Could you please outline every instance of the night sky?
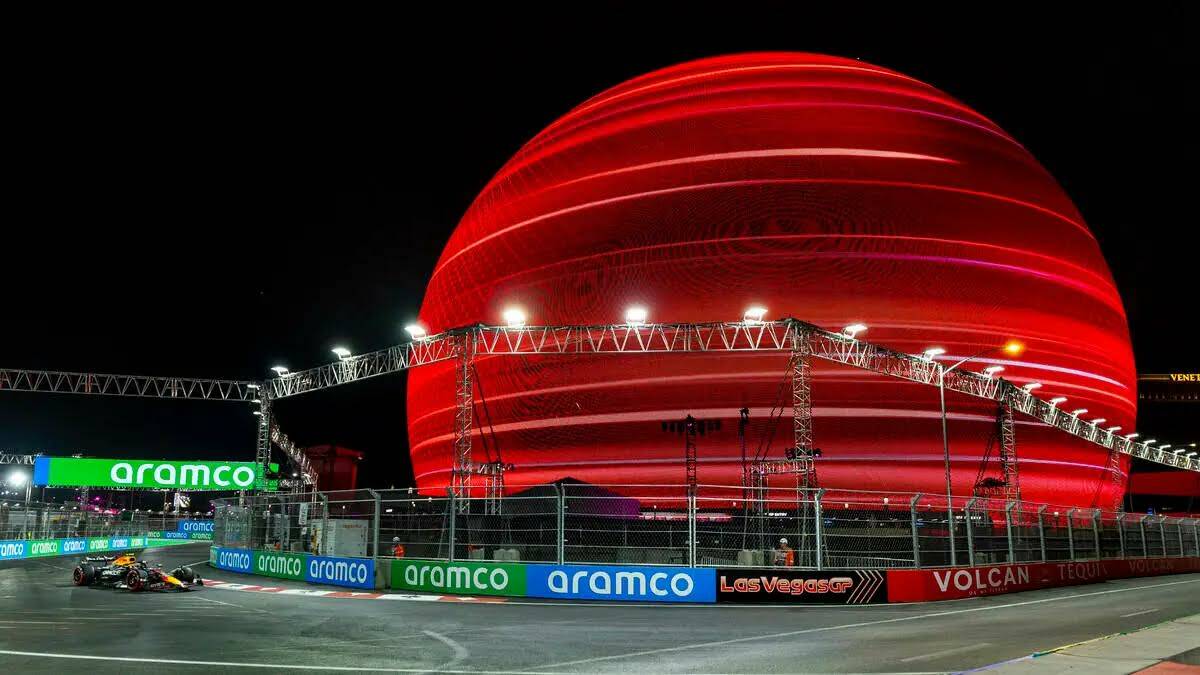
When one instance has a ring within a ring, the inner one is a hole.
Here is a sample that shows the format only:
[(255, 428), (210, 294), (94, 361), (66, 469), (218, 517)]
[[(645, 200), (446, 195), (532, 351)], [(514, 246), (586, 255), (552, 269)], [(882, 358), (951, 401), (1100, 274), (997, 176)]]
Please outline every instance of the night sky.
[[(1051, 15), (1040, 6), (999, 5), (1000, 14), (968, 15), (948, 4), (940, 14), (888, 13), (861, 7), (843, 15), (821, 13), (803, 4), (660, 5), (655, 16), (634, 4), (595, 4), (568, 16), (562, 6), (529, 17), (506, 13), (435, 16), (188, 19), (144, 32), (114, 19), (112, 29), (59, 28), (31, 37), (6, 82), (5, 217), (0, 229), (0, 364), (4, 367), (261, 379), (276, 362), (298, 369), (331, 360), (335, 343), (365, 352), (404, 340), (402, 326), (414, 318), (434, 262), (457, 220), (486, 181), (528, 138), (584, 99), (638, 74), (693, 58), (751, 49), (811, 51), (854, 57), (903, 72), (940, 88), (988, 116), (1025, 145), (1065, 187), (1100, 241), (1128, 310), (1139, 372), (1200, 371), (1194, 335), (1183, 329), (1196, 315), (1196, 179), (1195, 12), (1168, 2), (1094, 16), (1095, 4)], [(0, 449), (120, 457), (252, 459), (255, 421), (247, 405), (20, 394), (0, 392)], [(301, 444), (335, 443), (367, 452), (365, 484), (409, 486), (402, 375), (282, 401), (276, 409), (285, 430)], [(1162, 404), (1143, 408), (1138, 429), (1181, 442), (1197, 440), (1193, 409)]]

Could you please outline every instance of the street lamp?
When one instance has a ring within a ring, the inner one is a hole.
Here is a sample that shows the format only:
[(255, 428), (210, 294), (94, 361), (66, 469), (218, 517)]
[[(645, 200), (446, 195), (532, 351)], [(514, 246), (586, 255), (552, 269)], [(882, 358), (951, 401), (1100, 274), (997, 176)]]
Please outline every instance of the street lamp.
[(1022, 387), (1026, 392), (1031, 392), (1042, 387), (1042, 384), (1037, 382), (1028, 383)]
[(1004, 371), (1005, 369), (1003, 366), (995, 365), (984, 369), (982, 372), (988, 377), (990, 378), (996, 374)]
[(1127, 434), (1126, 433), (1125, 438), (1131, 440), (1136, 438), (1140, 436), (1141, 435), (1137, 432), (1132, 432), (1134, 433)]
[(1077, 417), (1084, 414), (1088, 412), (1088, 408), (1079, 408), (1071, 412), (1072, 415)]
[(1066, 401), (1068, 397), (1061, 396), (1051, 398), (1048, 402), (1050, 405), (1055, 406)]
[(1102, 424), (1108, 420), (1105, 418), (1097, 418), (1089, 422), (1094, 426), (1098, 426)]
[[(938, 382), (943, 440), (944, 463), (950, 548), (950, 561), (953, 566), (957, 561), (954, 525), (954, 518), (952, 496), (952, 475), (949, 449), (947, 415), (945, 399), (945, 379), (947, 374), (976, 358), (995, 350), (995, 347), (988, 347), (975, 354), (961, 359), (948, 368), (939, 363), (939, 375)], [(1010, 340), (1001, 349), (1013, 356), (1019, 355), (1024, 349), (1024, 345), (1018, 341)], [(935, 347), (924, 351), (926, 360), (933, 361), (934, 357), (945, 353), (945, 349)]]

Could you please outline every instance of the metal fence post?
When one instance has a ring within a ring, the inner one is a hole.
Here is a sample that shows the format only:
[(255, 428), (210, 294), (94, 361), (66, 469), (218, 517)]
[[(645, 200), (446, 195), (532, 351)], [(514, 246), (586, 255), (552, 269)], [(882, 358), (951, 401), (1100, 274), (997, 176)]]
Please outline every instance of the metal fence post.
[(823, 487), (817, 491), (814, 503), (815, 527), (815, 539), (816, 569), (819, 571), (823, 569), (823, 557), (824, 553), (823, 534), (823, 521), (821, 500), (826, 491)]
[(1126, 556), (1125, 535), (1124, 528), (1124, 518), (1126, 514), (1123, 513), (1119, 513), (1116, 520), (1119, 537), (1120, 553), (1120, 558), (1124, 559)]
[(1163, 557), (1167, 557), (1168, 554), (1166, 544), (1165, 530), (1164, 526), (1165, 516), (1159, 516), (1159, 521), (1158, 521), (1160, 536), (1160, 544)]
[(696, 489), (694, 485), (688, 485), (688, 567), (696, 567)]
[[(329, 515), (330, 511), (328, 497), (323, 492), (320, 496), (324, 509), (322, 517), (321, 539), (319, 543), (319, 554), (323, 556), (330, 555), (330, 553), (327, 549), (327, 539), (329, 527)], [(251, 519), (251, 524), (253, 523), (253, 519)]]
[(1073, 519), (1076, 509), (1073, 508), (1067, 511), (1067, 522), (1069, 551), (1069, 560), (1075, 561), (1075, 551), (1073, 535)]
[(380, 533), (381, 495), (372, 489), (367, 490), (372, 495), (374, 502), (373, 527), (373, 557), (377, 558), (380, 557)]
[(448, 516), (449, 520), (448, 535), (448, 562), (455, 562), (456, 531), (457, 509), (457, 497), (452, 488), (447, 488), (448, 498)]
[(1185, 555), (1183, 533), (1183, 526), (1182, 520), (1176, 520), (1176, 526), (1177, 534), (1179, 545), (1179, 554), (1181, 558)]
[(556, 558), (559, 565), (565, 564), (565, 507), (566, 509), (565, 494), (566, 486), (563, 484), (556, 484), (557, 507), (556, 532)]
[(1043, 515), (1048, 506), (1042, 505), (1038, 510), (1037, 514), (1038, 520), (1039, 545), (1041, 557), (1041, 561), (1044, 562), (1047, 560), (1044, 532), (1044, 520)]
[(1193, 531), (1195, 548), (1194, 549), (1194, 553), (1198, 556), (1200, 556), (1200, 519), (1195, 519), (1193, 522)]
[(1145, 521), (1148, 517), (1147, 515), (1143, 515), (1139, 520), (1139, 527), (1143, 557), (1144, 558), (1148, 557), (1148, 550), (1145, 531)]
[[(973, 525), (970, 515), (971, 510), (976, 502), (978, 498), (973, 497), (964, 505), (964, 517), (966, 533), (968, 558), (967, 565), (971, 566), (975, 564), (975, 557)], [(956, 564), (956, 560), (951, 564)]]
[(910, 499), (910, 515), (912, 543), (914, 566), (919, 569), (921, 566), (916, 507), (921, 494), (917, 493)]
[(1009, 501), (1005, 507), (1005, 516), (1008, 550), (1008, 563), (1016, 563), (1015, 557), (1015, 553), (1013, 533), (1013, 523), (1011, 515), (1012, 509), (1016, 506), (1016, 502)]
[(1093, 524), (1093, 531), (1096, 560), (1104, 558), (1101, 551), (1099, 530), (1100, 522), (1100, 509), (1094, 509), (1092, 518)]

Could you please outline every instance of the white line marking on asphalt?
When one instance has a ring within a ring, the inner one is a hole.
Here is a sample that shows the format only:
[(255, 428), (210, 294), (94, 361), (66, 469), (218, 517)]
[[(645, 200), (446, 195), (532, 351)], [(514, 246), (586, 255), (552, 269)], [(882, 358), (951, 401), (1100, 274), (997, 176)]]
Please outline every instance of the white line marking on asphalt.
[(469, 651), (459, 643), (443, 635), (433, 631), (427, 630), (423, 630), (424, 634), (441, 642), (452, 649), (454, 655), (452, 659), (436, 667), (432, 672), (443, 672), (457, 665), (469, 657)]
[(245, 607), (231, 603), (215, 600), (207, 598), (198, 597), (196, 598), (191, 598), (194, 600), (203, 601), (216, 604), (239, 608), (240, 609), (246, 609)]
[(1121, 615), (1120, 614), (1120, 618), (1125, 618), (1137, 616), (1159, 611), (1156, 607), (1151, 609), (1149, 609), (1137, 612)]
[(50, 625), (59, 625), (69, 623), (62, 621), (41, 621), (19, 620), (0, 620), (0, 624), (27, 624)]
[(945, 656), (967, 652), (976, 650), (991, 646), (991, 643), (985, 642), (947, 649), (916, 656), (900, 659), (901, 662), (908, 662), (930, 660), (936, 659)]
[[(236, 667), (285, 670), (340, 671), (411, 673), (428, 673), (428, 669), (368, 667), (360, 666), (329, 666), (297, 664), (254, 663), (150, 658), (146, 657), (125, 657), (70, 654), (62, 654), (8, 650), (0, 650), (1, 655), (84, 660), (109, 661), (113, 662), (232, 667)], [(440, 672), (455, 675), (561, 675), (561, 673), (505, 670), (444, 670)]]
[(687, 650), (794, 636), (893, 623), (945, 616), (1039, 604), (1079, 598), (1119, 593), (1186, 584), (1200, 583), (1200, 579), (1144, 586), (1140, 586), (1040, 599), (1000, 605), (989, 605), (964, 609), (937, 612), (879, 620), (813, 628), (779, 633), (757, 635), (731, 639), (619, 654), (543, 665), (537, 668), (545, 669), (650, 655), (677, 652)]

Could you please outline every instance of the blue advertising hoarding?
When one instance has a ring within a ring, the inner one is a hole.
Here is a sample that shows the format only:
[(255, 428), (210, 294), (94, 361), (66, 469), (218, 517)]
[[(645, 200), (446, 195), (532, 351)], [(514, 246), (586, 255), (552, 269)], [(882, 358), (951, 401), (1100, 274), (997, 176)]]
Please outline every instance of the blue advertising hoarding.
[(201, 533), (212, 534), (214, 526), (214, 520), (180, 520), (177, 524), (177, 532), (190, 533)]
[(11, 540), (9, 541), (0, 541), (0, 560), (16, 559), (25, 558), (29, 541), (23, 540)]
[(215, 567), (229, 571), (244, 573), (253, 573), (253, 552), (248, 550), (217, 547), (210, 547), (210, 564)]
[(716, 600), (716, 583), (715, 570), (706, 568), (627, 566), (543, 565), (527, 565), (526, 574), (526, 594), (531, 597), (569, 599), (626, 601), (711, 603)]
[(357, 588), (374, 589), (375, 569), (375, 560), (367, 558), (350, 558), (323, 556), (310, 556), (305, 565), (305, 580), (311, 583), (329, 584)]

